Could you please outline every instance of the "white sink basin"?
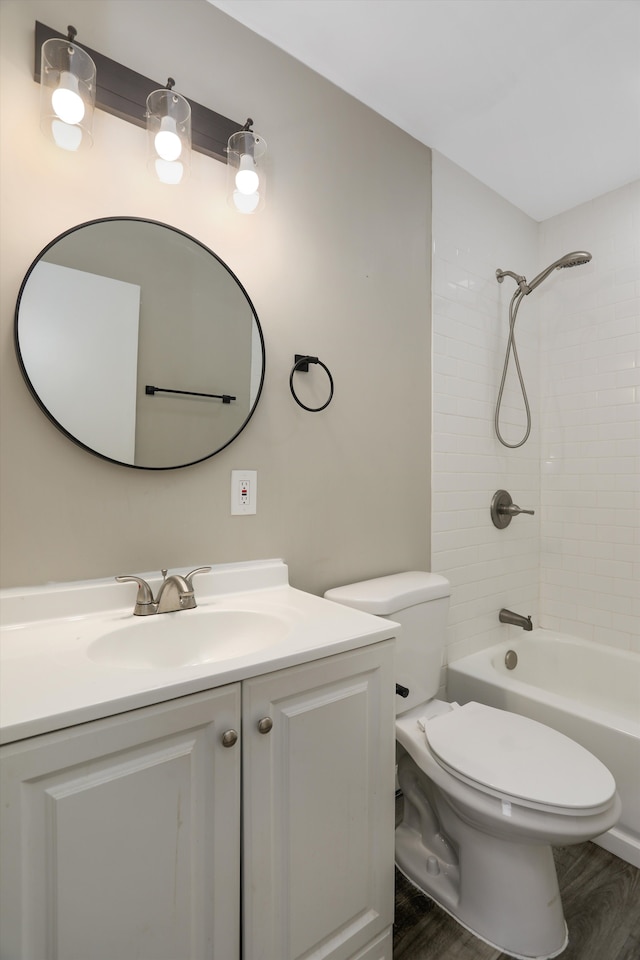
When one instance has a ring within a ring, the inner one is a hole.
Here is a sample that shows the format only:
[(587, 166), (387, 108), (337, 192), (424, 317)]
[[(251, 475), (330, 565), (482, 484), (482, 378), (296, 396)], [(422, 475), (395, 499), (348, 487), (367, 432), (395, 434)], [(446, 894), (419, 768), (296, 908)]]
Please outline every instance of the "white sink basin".
[(101, 664), (132, 669), (146, 669), (186, 667), (217, 662), (245, 656), (273, 645), (285, 638), (289, 630), (288, 621), (271, 614), (240, 610), (216, 610), (203, 612), (196, 610), (134, 618), (134, 622), (106, 634), (89, 644), (87, 651), (88, 658)]
[[(397, 635), (397, 625), (289, 586), (286, 563), (276, 559), (214, 565), (197, 579), (198, 608), (148, 617), (132, 616), (135, 589), (108, 579), (0, 589), (0, 744), (9, 743), (213, 689), (358, 648)], [(156, 594), (161, 582), (158, 572), (141, 572)]]

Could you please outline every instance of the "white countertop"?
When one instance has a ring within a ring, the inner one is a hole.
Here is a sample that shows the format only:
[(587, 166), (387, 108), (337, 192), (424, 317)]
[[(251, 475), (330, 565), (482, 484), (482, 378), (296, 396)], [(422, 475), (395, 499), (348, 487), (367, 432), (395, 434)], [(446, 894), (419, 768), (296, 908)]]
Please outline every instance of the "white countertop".
[[(91, 643), (106, 634), (154, 618), (132, 616), (136, 590), (135, 584), (117, 585), (111, 579), (0, 591), (2, 622), (0, 630), (0, 743), (7, 743), (242, 680), (257, 675), (353, 649), (396, 636), (399, 628), (394, 623), (300, 591), (289, 585), (286, 565), (280, 560), (214, 566), (211, 572), (193, 578), (198, 609), (158, 615), (165, 622), (173, 621), (178, 631), (187, 618), (202, 617), (217, 610), (254, 611), (279, 619), (283, 633), (270, 645), (253, 652), (209, 663), (175, 667), (134, 667), (99, 663), (88, 654)], [(143, 574), (156, 591), (161, 577)]]

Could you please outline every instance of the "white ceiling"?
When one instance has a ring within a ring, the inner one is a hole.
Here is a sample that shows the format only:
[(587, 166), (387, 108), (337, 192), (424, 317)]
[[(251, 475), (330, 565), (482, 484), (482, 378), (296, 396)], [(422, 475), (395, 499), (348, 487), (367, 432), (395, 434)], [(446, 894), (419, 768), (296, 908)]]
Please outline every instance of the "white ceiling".
[(536, 220), (542, 220), (640, 178), (640, 0), (208, 0), (216, 6), (465, 169)]

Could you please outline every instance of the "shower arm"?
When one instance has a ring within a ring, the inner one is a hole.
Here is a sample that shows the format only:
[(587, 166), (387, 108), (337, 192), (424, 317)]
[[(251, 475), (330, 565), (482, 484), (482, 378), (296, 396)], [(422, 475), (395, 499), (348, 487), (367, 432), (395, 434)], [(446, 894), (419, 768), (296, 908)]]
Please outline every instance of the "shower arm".
[(503, 283), (505, 275), (511, 278), (517, 283), (519, 287), (523, 284), (526, 284), (526, 279), (523, 275), (518, 275), (510, 270), (506, 270), (496, 269), (496, 278), (499, 283)]

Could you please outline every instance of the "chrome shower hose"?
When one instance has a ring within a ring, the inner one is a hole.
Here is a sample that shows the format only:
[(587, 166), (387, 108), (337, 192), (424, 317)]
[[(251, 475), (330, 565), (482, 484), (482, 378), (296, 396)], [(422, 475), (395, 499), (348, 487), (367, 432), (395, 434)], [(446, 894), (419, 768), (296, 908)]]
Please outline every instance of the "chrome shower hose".
[[(518, 288), (512, 297), (509, 310), (509, 334), (503, 369), (502, 376), (496, 406), (494, 421), (496, 436), (504, 446), (515, 449), (523, 445), (529, 437), (531, 429), (531, 414), (525, 385), (519, 361), (515, 340), (514, 329), (519, 305), (526, 292)], [(500, 411), (509, 363), (510, 353), (513, 353), (514, 360), (521, 390), (527, 419), (526, 431), (522, 439), (516, 443), (511, 443), (505, 440), (501, 434), (499, 425)]]

